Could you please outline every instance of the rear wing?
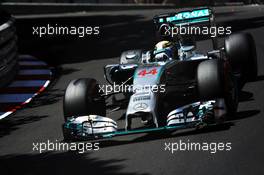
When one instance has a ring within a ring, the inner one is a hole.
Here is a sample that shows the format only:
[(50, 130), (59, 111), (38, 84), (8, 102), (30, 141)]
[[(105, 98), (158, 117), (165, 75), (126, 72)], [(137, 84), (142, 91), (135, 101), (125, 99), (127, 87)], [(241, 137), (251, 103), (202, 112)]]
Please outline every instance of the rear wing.
[[(155, 26), (157, 31), (159, 31), (161, 26), (165, 24), (172, 26), (189, 26), (193, 25), (198, 26), (207, 26), (212, 27), (216, 26), (215, 20), (215, 16), (213, 12), (214, 11), (209, 8), (196, 8), (196, 9), (184, 11), (163, 14), (157, 15), (153, 18)], [(216, 38), (212, 38), (214, 50), (215, 49), (217, 48), (217, 42)]]
[(160, 25), (166, 23), (170, 23), (178, 26), (179, 25), (187, 25), (194, 24), (207, 23), (211, 23), (213, 15), (212, 10), (208, 8), (202, 8), (198, 9), (195, 9), (191, 11), (183, 11), (176, 13), (174, 13), (162, 14), (154, 17), (154, 22), (156, 25)]

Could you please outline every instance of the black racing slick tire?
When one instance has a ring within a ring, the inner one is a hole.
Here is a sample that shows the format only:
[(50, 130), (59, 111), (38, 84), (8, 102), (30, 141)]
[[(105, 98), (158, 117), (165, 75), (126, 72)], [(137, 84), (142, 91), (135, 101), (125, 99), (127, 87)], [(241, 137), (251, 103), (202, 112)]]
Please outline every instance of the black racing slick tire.
[(63, 130), (63, 136), (64, 140), (62, 141), (67, 142), (68, 142), (68, 143), (75, 140), (75, 139), (72, 135), (70, 130), (65, 128), (63, 124), (62, 128)]
[(226, 56), (230, 62), (234, 73), (238, 73), (240, 74), (243, 81), (251, 81), (256, 79), (257, 77), (258, 72), (257, 59), (256, 48), (254, 40), (251, 34), (247, 33), (242, 33), (238, 34), (234, 34), (229, 36), (225, 39), (225, 48)]
[(224, 81), (223, 64), (221, 60), (215, 59), (211, 59), (213, 60), (207, 60), (200, 63), (197, 68), (197, 81), (199, 98), (202, 100), (209, 100), (218, 97), (222, 97), (224, 93)]
[(98, 82), (94, 79), (90, 78), (84, 78), (80, 79), (74, 80), (71, 81), (66, 89), (63, 103), (64, 115), (65, 121), (69, 117), (87, 115), (96, 115), (105, 116), (106, 114), (106, 108), (105, 99), (100, 95)]
[(234, 77), (230, 67), (221, 60), (217, 59), (213, 59), (211, 60), (207, 60), (202, 62), (198, 65), (197, 72), (198, 95), (200, 100), (211, 100), (219, 98), (224, 98), (227, 109), (227, 114), (233, 116), (234, 114), (237, 110), (238, 102), (238, 98), (237, 83), (235, 77)]

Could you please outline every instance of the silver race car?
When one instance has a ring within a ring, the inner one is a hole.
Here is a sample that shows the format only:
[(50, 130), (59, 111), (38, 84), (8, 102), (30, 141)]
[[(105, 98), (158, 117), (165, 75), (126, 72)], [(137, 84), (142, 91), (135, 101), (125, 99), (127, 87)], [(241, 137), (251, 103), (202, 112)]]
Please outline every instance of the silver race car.
[[(223, 122), (230, 117), (234, 117), (237, 110), (238, 102), (238, 95), (239, 91), (247, 81), (255, 79), (257, 75), (257, 66), (256, 51), (254, 41), (251, 35), (245, 33), (229, 35), (225, 40), (223, 47), (218, 47), (217, 37), (212, 38), (214, 49), (206, 54), (197, 53), (196, 46), (195, 36), (187, 35), (182, 35), (172, 36), (168, 34), (170, 28), (182, 26), (201, 26), (205, 25), (214, 26), (214, 15), (210, 9), (204, 8), (174, 13), (163, 14), (154, 17), (154, 22), (162, 40), (156, 44), (154, 49), (149, 51), (133, 50), (122, 52), (119, 64), (105, 65), (104, 70), (105, 78), (109, 84), (104, 86), (100, 85), (94, 78), (87, 78), (72, 80), (66, 89), (63, 103), (65, 122), (63, 125), (64, 140), (110, 138), (115, 136), (146, 132), (172, 130), (187, 128), (199, 128), (210, 125), (215, 125)], [(118, 126), (116, 121), (110, 118), (106, 117), (106, 111), (108, 107), (105, 100), (110, 98), (116, 104), (125, 106), (127, 109), (125, 115), (125, 126)], [(142, 122), (143, 127), (138, 128), (133, 126), (133, 118), (139, 118)], [(120, 104), (115, 99), (116, 94), (122, 94), (125, 100)], [(111, 93), (104, 88), (111, 86)]]

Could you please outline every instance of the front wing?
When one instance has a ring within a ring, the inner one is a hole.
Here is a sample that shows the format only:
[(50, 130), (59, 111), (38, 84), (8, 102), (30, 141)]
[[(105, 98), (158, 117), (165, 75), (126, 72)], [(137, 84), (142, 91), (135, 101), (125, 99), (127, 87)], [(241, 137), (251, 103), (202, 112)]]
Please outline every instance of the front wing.
[(194, 128), (198, 128), (201, 126), (209, 126), (217, 124), (213, 122), (204, 122), (203, 118), (205, 114), (213, 110), (213, 105), (216, 101), (208, 101), (206, 102), (198, 102), (178, 108), (171, 112), (167, 117), (167, 125), (163, 127), (154, 127), (141, 129), (127, 130), (122, 129), (118, 129), (117, 124), (115, 121), (109, 118), (95, 115), (84, 116), (74, 117), (70, 119), (63, 125), (63, 129), (64, 137), (73, 140), (86, 140), (105, 139), (120, 136), (135, 134), (143, 133), (160, 132), (164, 132), (168, 131), (170, 132), (181, 129)]

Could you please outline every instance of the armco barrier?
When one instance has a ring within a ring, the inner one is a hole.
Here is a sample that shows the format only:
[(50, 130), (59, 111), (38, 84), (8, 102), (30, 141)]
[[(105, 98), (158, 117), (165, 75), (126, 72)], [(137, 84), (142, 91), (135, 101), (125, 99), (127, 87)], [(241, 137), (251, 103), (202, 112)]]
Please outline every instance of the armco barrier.
[(17, 41), (16, 30), (14, 24), (14, 20), (10, 15), (6, 13), (1, 11), (0, 14), (0, 65), (0, 87), (2, 87), (9, 83), (14, 77), (16, 73), (17, 69)]
[(161, 9), (159, 8), (168, 9), (173, 8), (176, 6), (173, 4), (165, 4), (167, 5), (153, 4), (148, 5), (142, 4), (109, 4), (77, 3), (18, 3), (6, 2), (1, 3), (0, 1), (0, 6), (5, 10), (10, 13), (14, 15), (30, 15), (37, 14), (35, 15), (42, 14), (63, 13), (82, 12), (86, 11), (87, 12), (117, 11), (126, 10), (124, 11), (131, 10), (140, 10)]
[[(248, 4), (263, 4), (264, 0), (177, 0), (179, 1), (173, 0), (167, 0), (167, 4), (147, 4), (141, 3), (143, 4), (123, 3), (76, 3), (56, 3), (48, 2), (44, 0), (43, 1), (39, 0), (35, 2), (31, 0), (31, 2), (20, 2), (17, 0), (17, 2), (12, 1), (11, 3), (7, 1), (0, 2), (0, 6), (5, 10), (14, 15), (28, 15), (51, 14), (61, 13), (84, 12), (91, 12), (114, 11), (121, 11), (136, 10), (167, 9), (192, 7), (207, 6), (234, 6)], [(64, 1), (59, 1), (62, 2)]]

